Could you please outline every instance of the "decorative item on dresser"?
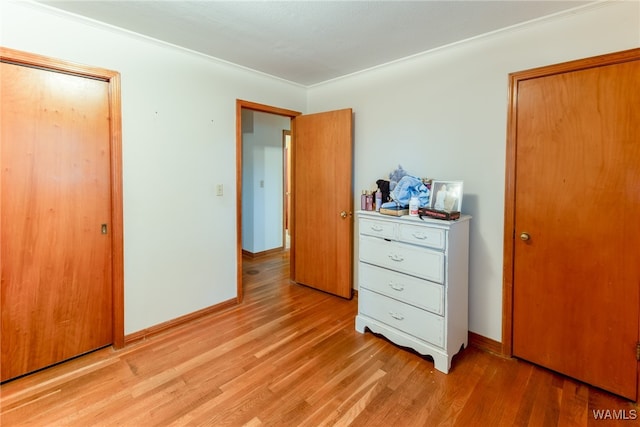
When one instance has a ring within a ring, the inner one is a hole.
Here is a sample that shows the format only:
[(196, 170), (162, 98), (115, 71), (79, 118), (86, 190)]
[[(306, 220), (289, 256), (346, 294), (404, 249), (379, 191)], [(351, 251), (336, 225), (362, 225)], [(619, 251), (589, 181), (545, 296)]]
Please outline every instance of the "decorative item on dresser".
[(381, 334), (398, 345), (411, 348), (423, 355), (432, 356), (436, 369), (448, 374), (453, 356), (468, 343), (468, 257), (470, 216), (462, 215), (457, 221), (446, 221), (426, 218), (385, 216), (374, 212), (359, 211), (358, 314), (354, 325), (358, 332), (364, 333), (367, 328), (372, 332)]

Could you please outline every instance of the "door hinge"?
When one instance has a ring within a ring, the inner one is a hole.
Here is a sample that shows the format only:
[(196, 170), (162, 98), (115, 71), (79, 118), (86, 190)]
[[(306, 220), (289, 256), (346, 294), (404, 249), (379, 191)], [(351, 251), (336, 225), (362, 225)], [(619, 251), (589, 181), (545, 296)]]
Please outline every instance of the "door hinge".
[(640, 361), (640, 342), (638, 342), (636, 348), (636, 357), (637, 361)]

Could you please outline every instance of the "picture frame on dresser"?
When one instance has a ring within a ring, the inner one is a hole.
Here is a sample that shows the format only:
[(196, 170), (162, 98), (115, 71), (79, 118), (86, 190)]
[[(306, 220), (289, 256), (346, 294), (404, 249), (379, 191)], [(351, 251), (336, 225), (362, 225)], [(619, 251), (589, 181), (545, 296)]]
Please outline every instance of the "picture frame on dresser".
[(463, 181), (451, 181), (433, 180), (431, 187), (431, 195), (429, 203), (429, 208), (441, 211), (455, 211), (462, 212), (463, 186)]

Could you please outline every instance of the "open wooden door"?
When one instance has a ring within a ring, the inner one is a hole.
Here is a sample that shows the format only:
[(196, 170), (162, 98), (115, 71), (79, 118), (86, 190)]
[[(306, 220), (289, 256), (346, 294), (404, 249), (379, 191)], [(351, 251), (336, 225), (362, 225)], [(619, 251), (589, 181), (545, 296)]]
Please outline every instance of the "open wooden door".
[(352, 298), (353, 207), (352, 160), (353, 156), (352, 127), (352, 109), (345, 109), (295, 117), (292, 121), (293, 153), (292, 260), (291, 264), (293, 281), (345, 298)]
[[(512, 279), (512, 286), (507, 286), (505, 295), (513, 294), (513, 355), (530, 361), (633, 400), (637, 400), (638, 378), (637, 348), (639, 339), (640, 299), (640, 264), (637, 257), (640, 244), (640, 92), (640, 49), (512, 74), (512, 102), (507, 181), (507, 210), (505, 232), (505, 273), (507, 282)], [(509, 327), (511, 316), (507, 311), (505, 318)]]

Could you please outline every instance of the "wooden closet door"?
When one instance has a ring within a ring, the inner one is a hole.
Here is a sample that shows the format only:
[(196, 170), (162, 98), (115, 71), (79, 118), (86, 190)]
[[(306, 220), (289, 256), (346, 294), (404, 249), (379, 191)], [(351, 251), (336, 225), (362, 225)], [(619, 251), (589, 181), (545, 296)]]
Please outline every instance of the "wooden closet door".
[(513, 278), (513, 351), (514, 355), (633, 400), (637, 398), (638, 363), (636, 357), (640, 312), (640, 263), (638, 259), (640, 244), (640, 83), (640, 60), (597, 66), (585, 65), (580, 69), (521, 79), (514, 90), (517, 94), (514, 239)]
[(110, 344), (113, 337), (110, 218), (110, 162), (109, 85), (104, 81), (6, 63), (1, 63), (1, 114), (2, 118), (1, 177), (1, 216), (2, 236), (1, 307), (2, 358), (1, 379), (6, 380)]

